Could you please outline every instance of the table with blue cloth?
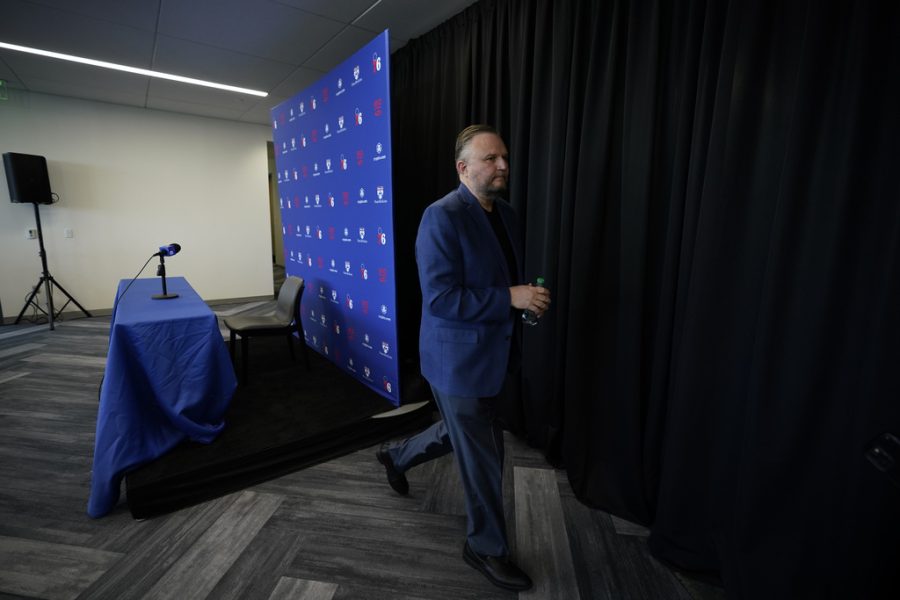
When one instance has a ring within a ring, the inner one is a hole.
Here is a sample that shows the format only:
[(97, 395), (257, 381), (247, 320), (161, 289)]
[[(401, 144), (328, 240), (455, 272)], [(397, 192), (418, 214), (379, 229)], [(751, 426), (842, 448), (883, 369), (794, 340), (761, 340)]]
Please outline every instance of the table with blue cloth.
[(186, 439), (204, 443), (211, 443), (224, 428), (224, 416), (236, 387), (236, 378), (215, 315), (183, 277), (167, 279), (168, 292), (179, 295), (173, 299), (152, 299), (162, 290), (159, 278), (138, 279), (129, 287), (129, 280), (122, 280), (118, 286), (110, 328), (110, 336), (105, 375), (101, 386), (88, 514), (95, 518), (105, 515), (115, 507), (120, 495), (120, 485), (125, 474), (161, 456)]

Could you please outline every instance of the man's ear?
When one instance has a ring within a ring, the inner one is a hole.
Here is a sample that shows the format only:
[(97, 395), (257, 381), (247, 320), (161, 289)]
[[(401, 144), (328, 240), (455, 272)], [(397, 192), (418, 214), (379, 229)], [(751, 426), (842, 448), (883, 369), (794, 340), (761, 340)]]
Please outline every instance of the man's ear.
[(467, 166), (466, 162), (462, 160), (460, 160), (456, 162), (456, 170), (459, 176), (463, 176), (466, 170)]

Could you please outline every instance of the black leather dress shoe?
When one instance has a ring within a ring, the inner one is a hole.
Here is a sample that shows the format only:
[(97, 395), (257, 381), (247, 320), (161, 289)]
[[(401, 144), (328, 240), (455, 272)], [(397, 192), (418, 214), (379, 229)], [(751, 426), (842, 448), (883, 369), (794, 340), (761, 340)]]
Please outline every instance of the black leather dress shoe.
[(376, 453), (377, 460), (384, 466), (389, 484), (395, 492), (401, 495), (407, 495), (409, 491), (409, 485), (407, 479), (404, 474), (397, 471), (391, 458), (386, 450), (378, 450)]
[(481, 555), (474, 552), (466, 542), (463, 553), (463, 558), (469, 565), (483, 573), (491, 583), (501, 588), (514, 591), (521, 591), (530, 589), (533, 584), (529, 576), (507, 558), (503, 558)]

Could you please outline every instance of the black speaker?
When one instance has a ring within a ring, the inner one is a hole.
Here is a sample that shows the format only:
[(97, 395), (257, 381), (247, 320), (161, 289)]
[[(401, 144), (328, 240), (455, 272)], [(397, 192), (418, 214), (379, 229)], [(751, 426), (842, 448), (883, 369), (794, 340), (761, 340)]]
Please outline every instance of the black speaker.
[(47, 164), (45, 157), (18, 153), (3, 153), (3, 159), (11, 202), (19, 203), (51, 204), (52, 200)]

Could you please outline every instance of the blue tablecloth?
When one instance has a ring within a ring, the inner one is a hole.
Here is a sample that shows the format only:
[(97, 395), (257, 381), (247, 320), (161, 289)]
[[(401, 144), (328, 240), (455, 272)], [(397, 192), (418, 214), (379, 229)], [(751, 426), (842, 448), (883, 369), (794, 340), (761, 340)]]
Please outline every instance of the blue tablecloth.
[(123, 296), (128, 280), (120, 281), (110, 328), (110, 338), (106, 370), (101, 388), (88, 514), (97, 519), (113, 509), (119, 498), (122, 479), (127, 472), (164, 454), (185, 439), (206, 443), (212, 442), (224, 427), (223, 417), (236, 388), (236, 378), (214, 314), (184, 278), (167, 278), (168, 292), (180, 294), (176, 299), (157, 300), (150, 297), (161, 292), (161, 281), (157, 278), (136, 280)]

